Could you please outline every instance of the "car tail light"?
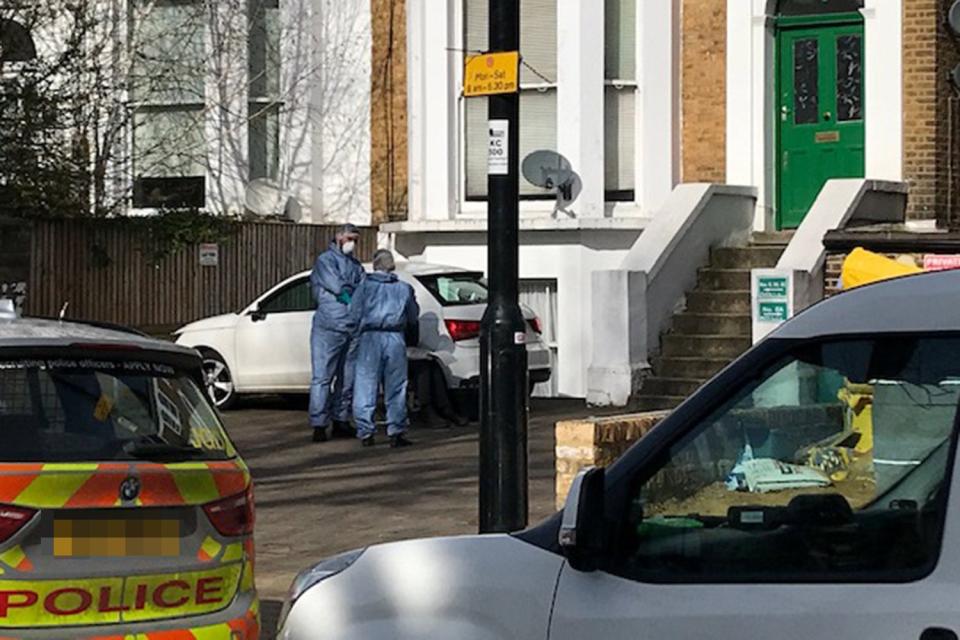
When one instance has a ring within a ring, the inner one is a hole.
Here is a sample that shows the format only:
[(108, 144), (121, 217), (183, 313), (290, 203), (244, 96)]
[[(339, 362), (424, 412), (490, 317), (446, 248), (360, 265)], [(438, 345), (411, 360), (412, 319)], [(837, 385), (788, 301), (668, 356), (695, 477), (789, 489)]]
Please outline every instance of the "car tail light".
[(528, 321), (531, 328), (534, 332), (538, 334), (542, 334), (542, 326), (539, 318), (535, 316)]
[(7, 505), (0, 505), (0, 543), (7, 541), (34, 517), (36, 511), (32, 509)]
[(452, 320), (449, 319), (444, 322), (453, 342), (471, 339), (479, 337), (481, 325), (480, 321), (474, 321)]
[(209, 520), (222, 536), (234, 537), (251, 534), (255, 525), (253, 489), (252, 484), (244, 492), (208, 504), (203, 507)]

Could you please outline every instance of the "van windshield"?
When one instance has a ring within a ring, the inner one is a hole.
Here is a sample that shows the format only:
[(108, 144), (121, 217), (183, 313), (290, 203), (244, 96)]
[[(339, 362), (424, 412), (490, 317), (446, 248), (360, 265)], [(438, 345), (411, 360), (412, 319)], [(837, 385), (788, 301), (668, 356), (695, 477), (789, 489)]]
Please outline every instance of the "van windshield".
[(234, 453), (220, 422), (203, 392), (190, 376), (165, 364), (139, 360), (5, 359), (0, 357), (0, 462), (63, 462), (137, 460), (221, 460), (233, 457)]
[(633, 498), (633, 569), (655, 578), (742, 580), (819, 579), (833, 575), (914, 579), (934, 563), (941, 535), (953, 437), (960, 403), (960, 338), (900, 335), (802, 344), (761, 370), (666, 453), (659, 467), (650, 470)]

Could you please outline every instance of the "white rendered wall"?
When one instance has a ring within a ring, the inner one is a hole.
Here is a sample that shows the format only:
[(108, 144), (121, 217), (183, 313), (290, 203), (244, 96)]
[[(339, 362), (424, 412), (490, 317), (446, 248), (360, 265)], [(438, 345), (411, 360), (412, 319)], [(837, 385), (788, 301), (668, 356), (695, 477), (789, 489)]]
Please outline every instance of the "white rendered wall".
[(866, 177), (872, 179), (898, 181), (903, 178), (903, 74), (902, 70), (903, 14), (902, 0), (865, 0), (865, 6), (863, 10), (865, 35), (865, 91)]
[[(556, 374), (560, 396), (586, 397), (586, 377), (594, 336), (593, 310), (591, 306), (591, 270), (596, 269), (613, 269), (621, 263), (640, 231), (598, 232), (582, 232), (578, 234), (580, 242), (563, 242), (563, 234), (554, 231), (521, 233), (520, 279), (551, 279), (557, 281), (558, 301), (558, 357)], [(428, 242), (421, 252), (406, 256), (410, 259), (486, 272), (487, 262), (486, 236), (481, 233), (458, 232), (447, 234), (425, 234), (417, 239)], [(397, 249), (402, 251), (407, 239), (398, 241)]]
[[(370, 4), (362, 0), (294, 0), (301, 3), (312, 3), (312, 19), (290, 23), (288, 36), (280, 41), (292, 47), (288, 40), (306, 44), (313, 53), (305, 59), (289, 59), (289, 73), (285, 75), (293, 86), (300, 86), (302, 73), (314, 80), (303, 86), (310, 88), (308, 96), (296, 91), (291, 100), (296, 104), (309, 103), (309, 111), (298, 115), (306, 116), (308, 131), (302, 131), (303, 120), (292, 122), (287, 134), (288, 146), (281, 143), (281, 153), (287, 154), (287, 168), (307, 209), (304, 220), (316, 223), (338, 223), (346, 221), (362, 224), (370, 224), (370, 104), (372, 43)], [(304, 197), (309, 190), (309, 199)]]
[(637, 9), (640, 28), (639, 38), (638, 75), (640, 83), (638, 144), (639, 152), (637, 181), (638, 197), (641, 209), (652, 216), (667, 199), (680, 179), (680, 94), (679, 57), (681, 16), (679, 0), (638, 0)]
[(597, 45), (604, 42), (604, 15), (603, 4), (594, 0), (567, 0), (558, 3), (557, 14), (557, 124), (557, 150), (568, 159), (584, 185), (578, 198), (567, 208), (574, 217), (596, 218), (605, 216), (604, 197), (604, 47)]

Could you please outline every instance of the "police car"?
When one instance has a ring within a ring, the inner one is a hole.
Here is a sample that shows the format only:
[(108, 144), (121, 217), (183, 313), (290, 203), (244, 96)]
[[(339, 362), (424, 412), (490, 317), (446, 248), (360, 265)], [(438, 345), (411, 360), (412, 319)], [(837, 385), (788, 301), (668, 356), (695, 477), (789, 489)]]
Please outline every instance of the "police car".
[(284, 640), (456, 638), (460, 640), (698, 638), (713, 640), (843, 638), (944, 640), (957, 638), (960, 622), (960, 473), (956, 473), (960, 368), (960, 270), (904, 278), (851, 290), (814, 306), (784, 324), (703, 387), (607, 469), (587, 469), (576, 478), (563, 511), (538, 526), (516, 534), (418, 540), (375, 546), (330, 558), (304, 570), (292, 584), (279, 637)]
[(0, 299), (0, 638), (196, 638), (252, 640), (259, 636), (259, 606), (253, 579), (253, 534), (254, 510), (251, 478), (206, 396), (200, 356), (193, 350), (119, 330), (83, 324), (16, 317), (11, 306)]

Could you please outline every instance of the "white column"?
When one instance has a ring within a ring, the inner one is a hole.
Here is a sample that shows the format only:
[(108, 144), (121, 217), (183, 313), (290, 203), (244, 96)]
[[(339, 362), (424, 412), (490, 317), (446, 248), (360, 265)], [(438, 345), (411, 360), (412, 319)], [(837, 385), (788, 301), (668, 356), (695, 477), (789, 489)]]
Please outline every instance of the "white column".
[(753, 51), (751, 35), (753, 9), (750, 2), (742, 0), (727, 0), (726, 48), (726, 180), (728, 184), (745, 185), (753, 184), (752, 129), (749, 115), (752, 111), (752, 65)]
[(424, 151), (422, 171), (423, 207), (423, 219), (450, 219), (456, 211), (458, 165), (457, 144), (457, 102), (460, 91), (454, 80), (459, 76), (457, 69), (462, 63), (462, 53), (458, 51), (461, 38), (454, 36), (454, 3), (440, 0), (423, 0), (423, 97), (419, 107), (422, 118), (422, 132)]
[(902, 34), (902, 0), (866, 0), (863, 11), (865, 36), (864, 49), (865, 80), (864, 84), (866, 177), (896, 181), (902, 180), (903, 142), (902, 117), (903, 113)]
[(638, 176), (638, 189), (641, 205), (646, 212), (653, 214), (667, 198), (680, 179), (680, 104), (679, 83), (680, 7), (679, 0), (643, 0), (637, 2), (638, 21), (640, 25), (640, 54), (638, 67), (640, 122), (637, 142), (640, 147), (641, 170)]
[(408, 220), (418, 220), (426, 218), (426, 208), (424, 182), (424, 170), (426, 162), (425, 147), (424, 93), (425, 89), (424, 62), (425, 37), (424, 30), (424, 17), (426, 0), (408, 0), (406, 7), (407, 21), (407, 99), (408, 113), (407, 117), (408, 145)]
[[(313, 28), (300, 36), (307, 44), (300, 47), (302, 53), (307, 47), (316, 48), (319, 72), (314, 72), (305, 62), (310, 56), (303, 54), (290, 61), (292, 69), (284, 74), (294, 88), (306, 77), (316, 76), (311, 95), (310, 125), (312, 140), (312, 152), (313, 222), (338, 223), (348, 221), (360, 224), (370, 224), (370, 94), (372, 45), (370, 4), (363, 0), (311, 0), (315, 3)], [(293, 149), (306, 146), (300, 138), (289, 141)], [(299, 27), (291, 24), (291, 33)], [(299, 162), (301, 158), (294, 156), (292, 161)], [(290, 170), (297, 171), (296, 163)]]
[(604, 215), (604, 4), (595, 0), (564, 0), (557, 3), (557, 48), (558, 88), (557, 95), (558, 149), (571, 163), (582, 181), (582, 192), (570, 208), (580, 218), (598, 218)]
[(207, 206), (213, 212), (231, 214), (242, 213), (249, 166), (247, 139), (247, 85), (248, 79), (247, 52), (247, 4), (236, 0), (217, 2), (215, 14), (210, 17), (220, 40), (214, 40), (213, 29), (207, 30), (207, 65), (205, 131), (206, 149), (206, 194)]
[(774, 62), (775, 40), (769, 24), (767, 0), (727, 0), (726, 128), (726, 178), (728, 184), (757, 187), (758, 193), (755, 228), (760, 230), (772, 227), (774, 206), (775, 136), (774, 106), (776, 101), (774, 93)]

